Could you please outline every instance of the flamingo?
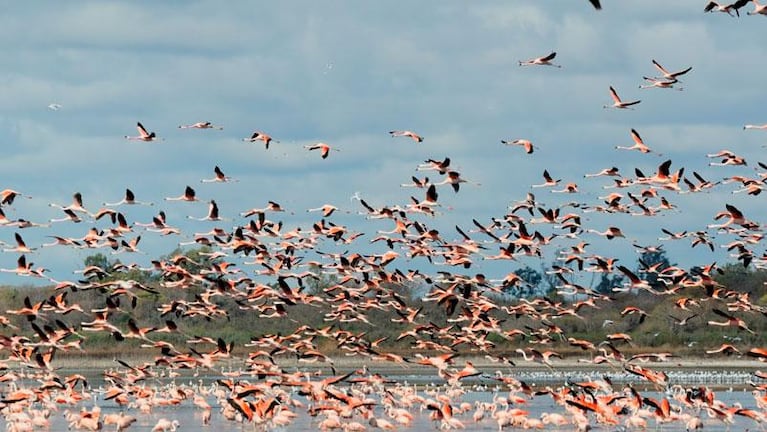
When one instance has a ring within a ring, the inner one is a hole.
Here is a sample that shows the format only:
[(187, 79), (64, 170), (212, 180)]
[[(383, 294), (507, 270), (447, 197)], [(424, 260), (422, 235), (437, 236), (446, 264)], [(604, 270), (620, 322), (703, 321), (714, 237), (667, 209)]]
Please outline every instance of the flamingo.
[(322, 159), (326, 159), (328, 157), (330, 150), (337, 151), (341, 151), (326, 144), (321, 142), (313, 145), (305, 145), (304, 148), (310, 150), (310, 151), (315, 150), (320, 150)]
[(682, 91), (684, 87), (673, 87), (679, 81), (675, 80), (663, 80), (650, 77), (643, 76), (643, 79), (649, 83), (649, 84), (639, 86), (640, 89), (657, 88), (670, 88), (674, 89), (678, 91)]
[(217, 204), (215, 200), (211, 200), (209, 203), (209, 208), (208, 212), (206, 216), (201, 218), (196, 218), (192, 216), (188, 215), (187, 218), (198, 221), (223, 221), (224, 219), (219, 216), (219, 210)]
[(394, 131), (389, 131), (389, 133), (392, 137), (396, 137), (401, 136), (408, 137), (415, 141), (419, 143), (423, 141), (423, 137), (411, 131), (407, 130), (392, 130)]
[(214, 125), (210, 122), (205, 121), (207, 122), (199, 122), (192, 124), (183, 125), (179, 125), (178, 128), (183, 129), (212, 129), (223, 130), (223, 127), (218, 126)]
[(729, 327), (735, 327), (739, 329), (744, 330), (752, 334), (756, 334), (753, 330), (749, 329), (747, 325), (744, 320), (736, 317), (732, 315), (718, 309), (714, 308), (711, 311), (727, 320), (723, 322), (715, 321), (708, 321), (707, 324), (709, 325)]
[(550, 62), (557, 56), (556, 52), (552, 52), (545, 56), (533, 58), (528, 60), (519, 60), (519, 66), (526, 66), (543, 65), (556, 67), (560, 68), (563, 66), (556, 64)]
[(692, 70), (692, 66), (682, 70), (674, 72), (670, 72), (660, 65), (657, 61), (653, 59), (652, 62), (655, 67), (660, 71), (662, 75), (667, 81), (674, 82), (678, 81), (678, 77), (687, 73)]
[(171, 421), (165, 418), (161, 418), (154, 426), (151, 430), (151, 432), (175, 432), (180, 425), (179, 420), (173, 420)]
[(103, 203), (104, 206), (111, 207), (123, 205), (123, 204), (128, 205), (140, 205), (151, 206), (155, 204), (149, 202), (137, 201), (134, 194), (131, 190), (126, 188), (125, 195), (123, 199), (117, 202), (113, 203)]
[(186, 186), (184, 194), (177, 197), (165, 197), (164, 199), (167, 201), (185, 201), (189, 202), (200, 201), (196, 196), (195, 190), (189, 186)]
[(620, 176), (618, 167), (609, 167), (611, 168), (606, 168), (599, 171), (600, 172), (592, 173), (588, 173), (583, 176), (586, 178), (604, 176), (613, 176), (618, 177)]
[(268, 150), (271, 142), (279, 143), (279, 141), (273, 139), (271, 136), (260, 131), (256, 131), (248, 138), (243, 138), (243, 141), (253, 143), (257, 141), (263, 141), (266, 149)]
[(15, 190), (9, 189), (5, 189), (0, 192), (0, 205), (12, 205), (16, 197), (23, 197), (31, 200), (31, 197)]
[(200, 182), (203, 183), (217, 183), (234, 182), (239, 181), (230, 177), (225, 175), (219, 166), (215, 166), (214, 171), (215, 177), (208, 179), (201, 179)]
[(610, 94), (613, 100), (614, 101), (612, 105), (604, 105), (603, 108), (629, 109), (634, 109), (629, 107), (637, 104), (641, 102), (641, 100), (637, 100), (628, 102), (623, 102), (618, 95), (615, 89), (611, 85), (609, 89)]
[(140, 135), (136, 136), (125, 136), (125, 139), (131, 140), (135, 140), (148, 142), (153, 141), (157, 139), (155, 132), (149, 133), (141, 123), (137, 121), (137, 129)]
[(534, 149), (534, 147), (531, 141), (526, 139), (516, 139), (511, 141), (501, 140), (501, 143), (507, 145), (517, 145), (522, 146), (525, 150), (527, 154), (529, 154), (533, 153)]
[(549, 171), (545, 169), (543, 173), (544, 181), (545, 179), (544, 183), (531, 185), (533, 186), (532, 187), (538, 188), (539, 187), (549, 187), (556, 186), (560, 181), (561, 183), (561, 179), (554, 179), (550, 176)]
[(767, 124), (756, 125), (754, 124), (747, 124), (743, 126), (744, 131), (745, 130), (750, 129), (754, 129), (767, 130)]
[(636, 130), (632, 128), (631, 133), (632, 140), (634, 141), (634, 145), (630, 146), (615, 146), (616, 149), (631, 150), (637, 150), (642, 153), (647, 153), (651, 152), (651, 149), (645, 145), (642, 139)]
[(732, 13), (734, 9), (736, 15), (739, 17), (739, 9), (749, 3), (752, 0), (737, 0), (736, 2), (729, 4), (721, 4), (715, 1), (710, 1), (704, 9), (704, 12), (722, 12), (734, 17)]
[(66, 206), (61, 205), (54, 203), (49, 203), (49, 207), (54, 207), (66, 211), (78, 212), (90, 215), (90, 212), (84, 208), (82, 195), (79, 191), (73, 194), (73, 200), (71, 204)]

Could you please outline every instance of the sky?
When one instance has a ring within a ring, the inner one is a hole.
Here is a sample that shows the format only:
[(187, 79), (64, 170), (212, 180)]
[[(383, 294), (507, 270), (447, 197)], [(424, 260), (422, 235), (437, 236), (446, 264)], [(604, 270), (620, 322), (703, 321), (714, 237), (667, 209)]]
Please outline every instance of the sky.
[[(69, 204), (73, 193), (80, 192), (89, 211), (121, 199), (126, 188), (155, 206), (121, 208), (130, 222), (148, 222), (161, 209), (184, 235), (163, 237), (137, 229), (128, 238), (141, 234), (140, 254), (111, 255), (108, 249), (75, 249), (59, 246), (39, 249), (26, 256), (55, 280), (72, 279), (87, 256), (98, 252), (143, 266), (199, 232), (246, 223), (239, 213), (275, 201), (288, 211), (266, 216), (284, 223), (283, 232), (299, 226), (306, 230), (321, 217), (305, 210), (330, 203), (342, 209), (328, 220), (365, 234), (352, 246), (364, 254), (385, 252), (381, 244), (369, 245), (376, 231), (393, 229), (391, 220), (367, 220), (354, 194), (376, 207), (408, 204), (410, 195), (422, 200), (423, 190), (400, 187), (414, 175), (440, 181), (438, 173), (414, 171), (424, 160), (451, 157), (451, 166), (472, 182), (456, 193), (441, 185), (437, 218), (414, 216), (450, 240), (459, 240), (455, 225), (472, 230), (472, 219), (485, 222), (508, 213), (508, 206), (532, 191), (546, 209), (570, 202), (599, 204), (610, 179), (582, 177), (614, 165), (628, 178), (637, 167), (649, 175), (667, 158), (689, 177), (694, 170), (713, 182), (736, 174), (754, 177), (767, 139), (763, 130), (742, 130), (745, 123), (764, 123), (762, 79), (767, 64), (761, 39), (767, 18), (760, 16), (731, 17), (721, 13), (704, 13), (705, 0), (603, 0), (603, 11), (595, 11), (586, 0), (362, 2), (327, 1), (255, 2), (233, 0), (223, 3), (210, 1), (62, 2), (9, 4), (0, 19), (0, 34), (6, 42), (0, 62), (0, 134), (5, 154), (0, 160), (0, 188), (10, 188), (32, 197), (2, 208), (8, 217), (43, 222), (64, 215), (50, 203)], [(636, 250), (631, 244), (663, 244), (672, 262), (687, 266), (734, 261), (723, 247), (735, 237), (709, 230), (718, 243), (715, 251), (690, 247), (690, 239), (660, 243), (661, 227), (673, 231), (705, 229), (728, 202), (761, 224), (764, 195), (733, 194), (735, 183), (694, 194), (661, 193), (678, 208), (654, 217), (584, 213), (583, 227), (602, 231), (609, 225), (621, 226), (629, 239), (609, 242), (584, 232), (594, 254), (615, 257), (635, 268)], [(32, 248), (51, 241), (50, 235), (82, 237), (90, 227), (107, 228), (109, 223), (87, 221), (78, 224), (64, 222), (41, 228), (0, 227), (0, 240), (12, 244), (17, 231)], [(477, 262), (467, 273), (482, 272), (498, 278), (522, 266), (540, 267), (578, 239), (558, 239), (542, 259), (524, 257), (513, 263)], [(652, 58), (673, 71), (693, 67), (673, 89), (640, 89), (644, 76), (657, 76)], [(531, 185), (541, 183), (544, 168), (563, 183), (576, 182), (581, 192), (561, 195)], [(728, 149), (747, 159), (748, 166), (715, 167), (705, 155)], [(561, 67), (518, 67), (518, 61), (554, 52)], [(606, 110), (612, 85), (624, 100), (642, 99), (634, 110)], [(653, 152), (615, 150), (615, 145), (631, 145), (630, 129), (636, 129)], [(209, 199), (216, 199), (225, 222), (197, 222), (187, 218), (205, 216)], [(161, 139), (153, 142), (128, 141), (123, 137), (136, 134), (135, 122), (141, 122)], [(195, 188), (202, 203), (170, 202), (163, 199), (180, 195), (187, 184)], [(269, 148), (241, 140), (258, 129), (277, 139)], [(303, 147), (320, 141), (339, 149), (324, 160)], [(214, 165), (238, 182), (204, 185), (199, 179), (212, 177)], [(0, 284), (37, 284), (49, 282), (2, 272)], [(533, 155), (500, 141), (527, 138), (536, 145)], [(223, 126), (223, 130), (178, 129), (179, 125), (204, 121)], [(413, 130), (425, 138), (421, 143), (387, 134), (392, 130)], [(0, 268), (14, 269), (19, 253), (0, 253)], [(396, 264), (404, 269), (426, 265), (403, 259)], [(326, 244), (323, 249), (344, 250), (350, 246)]]

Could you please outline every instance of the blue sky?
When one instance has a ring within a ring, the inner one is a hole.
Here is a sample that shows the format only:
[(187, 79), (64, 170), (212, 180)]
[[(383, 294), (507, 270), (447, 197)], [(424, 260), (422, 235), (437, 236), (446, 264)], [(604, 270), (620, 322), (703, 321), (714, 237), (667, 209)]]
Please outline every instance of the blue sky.
[[(666, 158), (690, 176), (695, 170), (711, 181), (734, 175), (753, 176), (767, 137), (760, 131), (742, 131), (743, 123), (763, 123), (763, 16), (744, 16), (738, 19), (719, 13), (703, 13), (704, 1), (604, 0), (604, 10), (596, 13), (585, 0), (516, 1), (322, 2), (97, 2), (13, 3), (0, 18), (0, 32), (7, 43), (1, 69), (0, 133), (6, 153), (0, 162), (0, 188), (12, 188), (34, 197), (4, 208), (8, 217), (44, 222), (62, 215), (48, 203), (69, 203), (72, 193), (80, 191), (90, 212), (121, 198), (126, 187), (156, 206), (123, 208), (129, 222), (147, 222), (162, 208), (168, 215), (168, 223), (183, 230), (182, 237), (162, 237), (136, 230), (144, 254), (123, 254), (110, 257), (145, 265), (156, 256), (169, 252), (193, 233), (243, 223), (238, 213), (276, 200), (289, 211), (269, 218), (307, 229), (320, 217), (305, 210), (329, 202), (351, 213), (334, 214), (329, 220), (367, 234), (354, 244), (355, 250), (381, 253), (380, 245), (367, 245), (376, 230), (391, 230), (391, 221), (370, 221), (357, 214), (363, 207), (349, 199), (356, 191), (373, 206), (406, 204), (411, 194), (421, 199), (423, 191), (401, 188), (424, 159), (449, 157), (461, 175), (482, 185), (463, 185), (459, 194), (441, 186), (438, 218), (414, 217), (456, 240), (455, 224), (470, 230), (472, 221), (504, 216), (508, 205), (532, 190), (547, 208), (570, 201), (597, 204), (609, 179), (584, 179), (582, 175), (615, 165), (628, 177), (636, 167), (649, 174)], [(727, 202), (743, 210), (749, 219), (760, 221), (764, 198), (730, 193), (738, 187), (730, 183), (701, 194), (663, 193), (679, 210), (654, 217), (588, 214), (583, 227), (601, 230), (616, 224), (639, 244), (657, 244), (661, 226), (672, 231), (704, 229)], [(55, 279), (71, 279), (85, 257), (97, 251), (53, 247), (30, 254), (27, 259), (47, 268)], [(81, 237), (91, 226), (108, 227), (103, 221), (19, 230), (1, 227), (0, 239), (10, 243), (18, 231), (33, 248), (59, 234)], [(725, 250), (692, 249), (687, 240), (664, 244), (672, 260), (686, 266), (731, 260)], [(656, 76), (652, 58), (672, 70), (694, 67), (681, 84), (685, 90), (639, 89), (643, 76)], [(629, 241), (606, 242), (584, 233), (593, 253), (618, 256), (634, 268), (635, 253)], [(529, 186), (541, 182), (544, 168), (565, 182), (577, 182), (582, 192), (565, 196)], [(492, 264), (480, 261), (467, 273), (484, 272), (499, 277), (525, 264), (539, 269), (540, 261), (523, 257), (518, 263)], [(749, 167), (709, 167), (705, 154), (728, 149), (747, 159)], [(633, 111), (604, 110), (612, 84), (624, 99), (643, 100)], [(615, 145), (631, 145), (630, 129), (637, 129), (649, 147), (664, 156), (615, 150)], [(208, 199), (215, 199), (229, 223), (195, 222), (185, 218), (204, 216)], [(563, 68), (519, 67), (517, 61), (553, 52)], [(124, 140), (124, 135), (134, 135), (137, 120), (164, 140), (149, 143)], [(195, 188), (203, 203), (163, 202), (163, 197), (179, 195), (187, 184)], [(211, 177), (215, 164), (240, 182), (227, 184), (201, 184), (199, 179)], [(241, 141), (258, 129), (278, 139), (267, 152), (261, 144)], [(339, 149), (326, 160), (302, 147), (323, 141)], [(532, 156), (499, 141), (528, 138), (537, 146)], [(423, 143), (388, 136), (393, 129), (410, 129), (426, 137)], [(225, 130), (179, 130), (178, 125), (210, 120)], [(0, 253), (1, 268), (14, 268), (18, 253)], [(549, 248), (544, 263), (573, 241), (565, 239)], [(40, 283), (4, 273), (0, 277), (4, 283)], [(404, 269), (424, 264), (402, 260), (397, 263)], [(711, 231), (720, 244), (734, 239)], [(62, 104), (57, 112), (46, 108), (51, 103)]]

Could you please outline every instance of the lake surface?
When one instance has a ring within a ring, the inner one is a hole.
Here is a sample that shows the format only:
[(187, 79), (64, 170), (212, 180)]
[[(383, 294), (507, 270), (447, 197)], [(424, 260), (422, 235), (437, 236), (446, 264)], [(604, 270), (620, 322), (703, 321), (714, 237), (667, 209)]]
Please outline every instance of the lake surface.
[[(333, 402), (311, 401), (291, 389), (286, 389), (300, 407), (289, 408), (297, 415), (288, 426), (260, 425), (237, 420), (233, 421), (224, 418), (222, 407), (230, 405), (225, 398), (232, 395), (215, 383), (222, 377), (209, 376), (205, 377), (181, 377), (173, 379), (153, 380), (140, 384), (142, 388), (152, 388), (158, 391), (156, 401), (166, 397), (168, 390), (174, 388), (187, 389), (190, 396), (176, 405), (168, 406), (154, 405), (149, 413), (141, 413), (134, 407), (136, 398), (130, 395), (131, 405), (121, 406), (113, 400), (105, 400), (106, 382), (93, 376), (91, 399), (72, 405), (57, 404), (57, 411), (50, 413), (48, 431), (67, 431), (70, 425), (65, 417), (65, 412), (76, 413), (98, 406), (101, 410), (100, 418), (104, 419), (107, 415), (123, 412), (138, 418), (128, 429), (132, 431), (150, 431), (161, 419), (178, 420), (179, 430), (265, 430), (316, 431), (327, 417), (322, 411), (316, 417), (309, 414), (310, 408)], [(482, 420), (476, 422), (472, 419), (478, 403), (494, 404), (499, 412), (507, 408), (498, 401), (510, 394), (506, 387), (487, 376), (462, 384), (463, 394), (450, 393), (454, 418), (464, 424), (466, 430), (498, 430), (498, 424), (488, 411)], [(695, 415), (702, 419), (706, 431), (751, 430), (761, 427), (753, 419), (735, 415), (730, 425), (710, 416), (705, 409), (682, 408), (680, 403), (672, 399), (671, 393), (642, 388), (641, 396), (660, 400), (666, 396), (671, 402), (673, 412)], [(406, 386), (416, 389), (415, 394), (433, 402), (449, 392), (449, 387), (439, 378), (422, 374), (414, 374), (391, 376), (392, 382), (387, 385), (387, 390), (400, 389)], [(587, 380), (598, 380), (601, 373), (578, 371), (535, 371), (527, 374), (520, 372), (516, 378), (524, 377), (533, 388), (542, 389), (546, 387), (557, 388), (562, 385), (562, 377), (572, 383)], [(567, 415), (567, 411), (547, 394), (530, 397), (517, 393), (522, 399), (508, 405), (510, 409), (519, 408), (529, 412), (527, 418), (540, 419), (543, 413), (558, 413)], [(726, 387), (715, 390), (715, 397), (723, 406), (732, 407), (738, 404), (742, 407), (756, 409), (756, 402), (750, 388), (739, 386), (733, 390)], [(429, 418), (434, 411), (427, 409), (423, 402), (408, 409), (413, 416), (411, 424), (397, 426), (397, 430), (439, 430), (441, 422)], [(384, 410), (384, 402), (388, 392), (380, 388), (365, 395), (376, 403), (370, 412), (373, 416), (395, 422)], [(740, 371), (684, 371), (693, 377), (702, 376), (715, 381), (717, 376), (723, 377), (719, 381), (736, 380), (748, 373)], [(212, 406), (209, 424), (203, 424), (203, 411), (192, 403), (191, 391), (201, 394), (203, 390), (208, 393), (203, 398)], [(587, 415), (594, 430), (639, 430), (625, 427), (626, 415), (620, 415), (621, 426), (600, 425), (592, 414)], [(351, 418), (342, 420), (347, 424), (355, 421), (370, 430), (376, 430), (362, 414), (363, 409), (357, 409)], [(685, 431), (683, 421), (662, 423), (662, 431)], [(626, 386), (616, 374), (613, 380), (614, 392), (623, 393)], [(575, 430), (573, 425), (559, 427), (547, 425), (546, 430)], [(348, 392), (350, 384), (340, 383), (333, 386), (341, 392)], [(656, 428), (655, 420), (647, 419), (648, 428)], [(104, 425), (102, 430), (117, 430), (115, 425)], [(260, 381), (252, 378), (242, 378), (243, 382), (255, 383)], [(466, 412), (460, 412), (460, 404), (471, 406)], [(522, 430), (519, 426), (503, 428), (510, 430)], [(2, 426), (15, 430), (6, 421)], [(5, 384), (5, 396), (10, 384)], [(358, 384), (354, 384), (354, 389), (362, 389)], [(42, 408), (38, 402), (32, 408)]]

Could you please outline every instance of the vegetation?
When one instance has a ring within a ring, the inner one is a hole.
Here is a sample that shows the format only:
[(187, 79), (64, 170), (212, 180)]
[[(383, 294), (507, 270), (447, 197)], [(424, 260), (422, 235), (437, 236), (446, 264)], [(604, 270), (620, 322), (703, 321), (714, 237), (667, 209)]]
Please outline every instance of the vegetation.
[[(162, 328), (174, 323), (179, 330), (162, 336), (162, 340), (182, 348), (189, 341), (203, 335), (242, 347), (265, 335), (289, 335), (302, 326), (319, 329), (329, 327), (356, 335), (364, 334), (367, 341), (386, 339), (380, 344), (389, 352), (407, 354), (412, 352), (413, 338), (405, 335), (414, 325), (393, 321), (393, 310), (370, 309), (365, 315), (367, 321), (330, 319), (331, 308), (327, 302), (292, 303), (287, 300), (259, 300), (254, 302), (225, 295), (211, 295), (211, 285), (223, 294), (238, 284), (233, 274), (206, 270), (226, 267), (204, 247), (182, 253), (178, 250), (160, 258), (153, 269), (130, 268), (99, 253), (86, 258), (85, 265), (109, 270), (87, 275), (87, 288), (67, 287), (55, 290), (51, 287), (7, 286), (0, 290), (0, 302), (7, 307), (8, 328), (34, 340), (38, 338), (28, 318), (12, 313), (29, 299), (29, 303), (52, 301), (53, 296), (64, 294), (68, 304), (79, 304), (84, 312), (73, 311), (57, 317), (50, 311), (36, 322), (51, 323), (59, 320), (74, 327), (85, 339), (81, 346), (90, 354), (100, 356), (127, 356), (142, 350), (148, 356), (156, 353), (146, 339), (126, 339), (117, 344), (118, 337), (108, 332), (90, 332), (82, 325), (93, 319), (93, 310), (110, 309), (110, 322), (126, 333), (131, 318), (139, 327)], [(673, 301), (684, 296), (700, 296), (701, 287), (689, 288), (661, 296), (647, 290), (622, 291), (625, 279), (620, 272), (596, 273), (590, 288), (613, 300), (602, 300), (576, 316), (553, 313), (535, 320), (522, 313), (507, 313), (531, 299), (544, 297), (554, 304), (570, 305), (586, 300), (588, 296), (562, 294), (551, 272), (524, 267), (516, 272), (522, 283), (503, 285), (501, 292), (483, 291), (499, 308), (492, 313), (500, 319), (500, 329), (487, 336), (499, 355), (512, 353), (517, 348), (539, 343), (564, 354), (583, 354), (567, 342), (567, 337), (600, 342), (613, 333), (628, 333), (633, 341), (620, 347), (626, 353), (665, 350), (681, 355), (696, 354), (729, 341), (755, 346), (763, 342), (758, 335), (767, 330), (767, 323), (757, 311), (743, 317), (754, 334), (729, 327), (708, 326), (705, 318), (713, 308), (723, 306), (713, 301), (701, 301), (695, 313), (678, 309)], [(423, 294), (431, 289), (429, 283), (386, 284), (382, 288), (413, 309), (420, 309), (418, 322), (445, 329), (464, 325), (466, 311), (458, 307), (454, 312)], [(765, 304), (767, 272), (732, 264), (720, 268), (715, 275), (716, 282), (732, 290), (726, 295), (745, 294), (756, 304)], [(338, 276), (323, 275), (318, 268), (311, 268), (313, 275), (297, 285), (281, 277), (267, 287), (276, 290), (291, 290), (328, 299), (340, 295)], [(658, 277), (659, 272), (672, 267), (662, 251), (642, 254), (635, 272), (648, 281), (654, 290), (666, 292), (667, 279)], [(202, 282), (182, 289), (161, 283), (162, 265), (168, 262), (176, 263), (191, 274), (206, 274)], [(158, 313), (164, 306), (181, 300), (191, 302), (203, 297), (225, 313), (212, 316), (190, 315), (182, 308)], [(316, 337), (317, 347), (325, 354), (340, 354), (347, 348), (331, 338)], [(481, 354), (475, 345), (457, 344), (454, 349)], [(719, 302), (728, 300), (709, 287), (705, 295)], [(114, 290), (113, 281), (128, 282), (128, 290)], [(628, 314), (623, 311), (630, 306), (643, 310), (646, 314)], [(258, 282), (248, 281), (247, 292), (259, 289)], [(481, 289), (480, 285), (466, 284), (464, 290)], [(511, 329), (521, 330), (524, 336), (515, 335)], [(686, 318), (687, 322), (683, 327), (678, 323)]]

